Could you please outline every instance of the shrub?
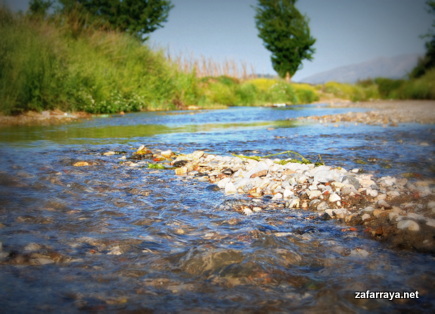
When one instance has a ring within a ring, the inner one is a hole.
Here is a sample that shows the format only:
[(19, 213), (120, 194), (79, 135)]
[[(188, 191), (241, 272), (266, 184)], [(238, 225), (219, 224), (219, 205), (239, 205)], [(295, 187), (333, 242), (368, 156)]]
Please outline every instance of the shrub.
[(251, 106), (259, 103), (259, 91), (257, 87), (253, 84), (248, 82), (246, 83), (240, 84), (236, 89), (235, 91), (237, 99), (237, 103), (238, 105), (247, 106)]
[(295, 83), (291, 85), (294, 89), (296, 94), (297, 103), (302, 104), (311, 103), (320, 99), (319, 98), (316, 88), (308, 84), (299, 84), (301, 83), (295, 84)]
[(377, 86), (378, 91), (381, 98), (386, 99), (393, 98), (397, 98), (397, 92), (403, 84), (405, 80), (398, 80), (386, 78), (382, 78), (380, 77), (374, 79), (374, 82)]
[(257, 79), (252, 79), (247, 81), (247, 83), (249, 83), (253, 85), (260, 91), (266, 92), (267, 91), (278, 81), (274, 79), (262, 78), (255, 78)]

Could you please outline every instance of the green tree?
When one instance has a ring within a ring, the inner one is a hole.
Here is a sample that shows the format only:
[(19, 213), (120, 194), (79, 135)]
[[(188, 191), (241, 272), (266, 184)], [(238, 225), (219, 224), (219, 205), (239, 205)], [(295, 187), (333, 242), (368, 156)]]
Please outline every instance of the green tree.
[[(435, 18), (432, 23), (432, 27), (426, 35), (422, 36), (424, 38), (430, 38), (425, 44), (426, 49), (426, 53), (424, 57), (420, 58), (418, 64), (413, 70), (410, 75), (411, 78), (417, 78), (422, 76), (430, 69), (435, 68)], [(435, 0), (427, 0), (428, 12), (435, 15)]]
[(142, 41), (148, 40), (148, 34), (162, 27), (163, 23), (167, 22), (169, 12), (173, 7), (170, 0), (59, 0), (62, 6), (62, 11), (66, 13), (74, 10), (78, 10), (90, 14), (90, 16), (108, 23), (114, 29), (129, 33)]
[(271, 59), (273, 67), (280, 77), (285, 77), (289, 79), (301, 68), (303, 59), (312, 60), (315, 50), (313, 46), (316, 40), (310, 34), (310, 30), (308, 24), (308, 18), (300, 13), (295, 6), (296, 0), (258, 0), (258, 5), (255, 7), (256, 13), (255, 17), (256, 21), (256, 26), (259, 32), (258, 36), (263, 40), (265, 46), (272, 54)]
[(29, 3), (29, 11), (32, 16), (40, 17), (44, 18), (47, 14), (48, 10), (52, 7), (53, 3), (53, 1), (45, 0), (31, 0)]

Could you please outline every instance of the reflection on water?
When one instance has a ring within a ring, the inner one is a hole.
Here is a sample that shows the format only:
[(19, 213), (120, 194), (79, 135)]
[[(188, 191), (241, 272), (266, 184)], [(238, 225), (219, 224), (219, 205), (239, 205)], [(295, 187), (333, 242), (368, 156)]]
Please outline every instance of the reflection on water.
[[(185, 152), (201, 149), (222, 154), (239, 153), (264, 155), (287, 150), (295, 150), (314, 160), (320, 153), (327, 164), (350, 167), (359, 167), (379, 175), (416, 171), (429, 175), (434, 156), (433, 144), (434, 132), (431, 126), (404, 125), (397, 128), (301, 125), (285, 120), (296, 115), (330, 114), (327, 108), (313, 106), (297, 110), (280, 110), (268, 108), (238, 108), (214, 111), (163, 113), (142, 113), (52, 127), (7, 128), (1, 130), (0, 180), (0, 307), (6, 312), (156, 312), (325, 312), (340, 312), (433, 311), (435, 307), (433, 256), (391, 250), (383, 244), (363, 237), (361, 230), (344, 232), (340, 222), (321, 219), (311, 212), (277, 209), (271, 205), (261, 212), (247, 217), (226, 206), (238, 201), (238, 197), (227, 197), (210, 187), (208, 183), (175, 176), (171, 172), (121, 166), (117, 156), (101, 155), (108, 150), (132, 151), (142, 143), (153, 150), (164, 149)], [(421, 299), (379, 300), (355, 299), (354, 291), (419, 291)], [(79, 160), (94, 161), (91, 167), (72, 167)], [(354, 163), (357, 158), (368, 164)]]

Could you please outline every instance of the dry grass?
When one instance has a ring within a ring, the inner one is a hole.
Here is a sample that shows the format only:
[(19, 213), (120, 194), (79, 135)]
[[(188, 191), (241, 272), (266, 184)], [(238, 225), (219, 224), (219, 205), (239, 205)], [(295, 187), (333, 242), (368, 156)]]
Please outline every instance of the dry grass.
[(213, 58), (202, 56), (198, 57), (192, 53), (185, 54), (181, 53), (175, 54), (171, 54), (168, 50), (167, 54), (167, 58), (178, 66), (180, 70), (186, 73), (190, 73), (194, 72), (199, 77), (210, 77), (227, 76), (244, 80), (250, 78), (256, 77), (256, 72), (253, 65), (243, 61), (237, 61), (230, 59), (226, 59), (222, 62), (215, 61)]

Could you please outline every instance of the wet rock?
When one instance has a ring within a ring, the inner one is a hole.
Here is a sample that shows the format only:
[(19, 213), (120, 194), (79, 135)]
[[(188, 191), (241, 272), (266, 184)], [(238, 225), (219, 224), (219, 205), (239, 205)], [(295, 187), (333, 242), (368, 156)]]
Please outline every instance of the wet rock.
[(230, 175), (229, 176), (233, 174), (234, 172), (232, 169), (228, 168), (225, 169), (221, 172), (226, 175)]
[(413, 231), (419, 231), (420, 229), (420, 227), (418, 223), (412, 220), (402, 220), (398, 222), (397, 227), (399, 229)]
[(90, 166), (90, 163), (86, 161), (80, 161), (76, 162), (72, 165), (75, 167), (81, 167)]
[(182, 167), (186, 165), (187, 165), (188, 161), (186, 160), (180, 160), (173, 162), (173, 164), (172, 165), (177, 168)]
[(360, 248), (358, 248), (351, 250), (350, 255), (351, 256), (356, 257), (365, 258), (369, 256), (369, 252), (365, 250)]
[(295, 198), (286, 203), (286, 207), (291, 209), (292, 208), (299, 208), (300, 206), (300, 200), (299, 198)]
[(225, 194), (229, 195), (230, 194), (235, 194), (237, 193), (237, 189), (233, 183), (231, 182), (227, 182), (229, 183), (225, 184)]
[(175, 174), (178, 175), (185, 175), (189, 172), (188, 171), (187, 167), (180, 167), (175, 169)]

